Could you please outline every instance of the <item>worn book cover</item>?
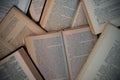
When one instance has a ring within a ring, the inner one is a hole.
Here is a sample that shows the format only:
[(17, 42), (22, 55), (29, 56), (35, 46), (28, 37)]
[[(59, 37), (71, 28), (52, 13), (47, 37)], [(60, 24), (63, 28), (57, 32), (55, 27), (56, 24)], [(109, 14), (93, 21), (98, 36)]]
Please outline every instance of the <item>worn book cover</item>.
[(18, 9), (15, 7), (13, 7), (9, 12), (4, 19), (0, 24), (0, 58), (1, 58), (5, 56), (19, 47), (23, 45), (24, 45), (24, 41), (23, 43), (24, 37), (31, 35), (36, 35), (45, 33), (45, 32), (41, 27), (36, 24), (30, 19), (22, 12)]

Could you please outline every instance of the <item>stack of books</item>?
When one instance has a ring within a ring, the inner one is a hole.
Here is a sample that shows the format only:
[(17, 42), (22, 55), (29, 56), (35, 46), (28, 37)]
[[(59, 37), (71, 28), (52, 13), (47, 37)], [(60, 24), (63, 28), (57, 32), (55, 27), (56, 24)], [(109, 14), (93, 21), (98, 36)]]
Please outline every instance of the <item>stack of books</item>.
[(119, 38), (120, 30), (119, 28), (120, 24), (120, 9), (119, 0), (1, 0), (0, 3), (0, 80), (120, 80), (120, 36)]

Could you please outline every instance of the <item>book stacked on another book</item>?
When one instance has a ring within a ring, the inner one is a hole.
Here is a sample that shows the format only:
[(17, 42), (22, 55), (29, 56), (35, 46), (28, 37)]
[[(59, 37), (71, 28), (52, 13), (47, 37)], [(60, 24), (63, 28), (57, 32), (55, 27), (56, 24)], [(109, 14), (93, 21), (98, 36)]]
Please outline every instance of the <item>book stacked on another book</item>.
[(118, 27), (120, 26), (120, 9), (119, 0), (24, 0), (1, 0), (0, 11), (0, 20), (1, 18), (0, 27), (0, 80), (120, 80), (120, 36), (119, 38), (120, 30)]

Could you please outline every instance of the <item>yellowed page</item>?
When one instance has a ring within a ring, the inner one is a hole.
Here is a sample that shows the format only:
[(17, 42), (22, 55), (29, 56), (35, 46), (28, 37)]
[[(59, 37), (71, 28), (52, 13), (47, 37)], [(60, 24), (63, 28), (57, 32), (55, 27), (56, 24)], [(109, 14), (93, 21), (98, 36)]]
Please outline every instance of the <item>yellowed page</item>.
[(61, 32), (57, 32), (55, 33), (51, 33), (38, 36), (35, 36), (27, 37), (25, 40), (26, 45), (29, 53), (35, 63), (45, 78), (47, 80), (69, 80), (68, 73), (68, 71), (67, 66), (65, 53), (64, 48)]
[[(31, 35), (36, 35), (41, 34), (46, 32), (31, 20), (24, 14), (16, 8), (14, 7), (13, 7), (3, 21), (1, 22), (0, 27), (0, 38), (2, 42), (6, 46), (6, 50), (7, 50), (8, 47), (10, 47), (10, 51), (6, 52), (8, 51), (1, 51), (3, 52), (0, 51), (1, 53), (0, 54), (4, 54), (6, 55), (17, 48), (23, 45), (24, 45), (24, 41), (23, 43), (24, 37)], [(1, 57), (3, 57), (2, 55)], [(2, 47), (1, 48), (2, 50)]]
[(105, 23), (108, 22), (109, 22), (117, 26), (120, 26), (120, 22), (119, 24), (120, 18), (120, 13), (119, 15), (120, 11), (120, 1), (118, 0), (82, 0), (83, 2), (83, 6), (85, 7), (84, 9), (86, 10), (88, 19), (89, 21), (89, 23), (94, 34), (98, 34), (102, 32), (104, 28)]
[(72, 21), (73, 18), (77, 8), (79, 1), (80, 0), (50, 0), (52, 1), (48, 0), (47, 0), (47, 4), (45, 5), (45, 9), (43, 13), (43, 15), (41, 19), (40, 24), (42, 27), (48, 31), (60, 30), (63, 29), (71, 27)]
[(64, 42), (66, 53), (68, 65), (70, 77), (70, 80), (75, 80), (75, 79), (79, 73), (79, 72), (81, 68), (85, 62), (89, 54), (92, 49), (94, 44), (95, 44), (97, 37), (91, 33), (90, 28), (89, 30), (89, 26), (85, 26), (82, 28), (75, 29), (64, 31), (63, 32)]
[(83, 8), (81, 2), (82, 1), (80, 1), (76, 11), (76, 13), (73, 20), (71, 28), (72, 27), (79, 27), (79, 26), (88, 24), (86, 16), (83, 10)]
[(119, 55), (120, 51), (120, 40), (119, 33), (120, 35), (120, 30), (118, 29), (114, 26), (110, 24), (109, 23), (106, 27), (106, 28), (98, 40), (88, 58), (87, 61), (80, 72), (80, 73), (77, 78), (76, 80), (119, 80), (120, 66), (120, 59)]
[(40, 16), (42, 15), (42, 11), (45, 3), (45, 0), (32, 0), (29, 10), (29, 12), (31, 16), (33, 19), (34, 20), (37, 22), (40, 20)]
[(0, 75), (0, 79), (3, 80), (36, 80), (36, 79), (33, 75), (27, 64), (25, 62), (19, 51), (17, 51), (13, 53), (7, 57), (0, 61), (0, 73), (3, 75)]

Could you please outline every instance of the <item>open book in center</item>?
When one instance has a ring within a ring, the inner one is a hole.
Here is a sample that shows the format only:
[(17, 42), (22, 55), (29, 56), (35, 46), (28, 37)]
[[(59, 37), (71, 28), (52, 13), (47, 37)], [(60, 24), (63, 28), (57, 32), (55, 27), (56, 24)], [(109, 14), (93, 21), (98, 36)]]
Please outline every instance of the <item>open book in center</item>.
[(47, 80), (75, 80), (76, 77), (79, 72), (79, 71), (81, 67), (85, 61), (94, 44), (94, 43), (96, 40), (96, 36), (92, 35), (88, 26), (84, 27), (85, 28), (80, 28), (68, 30), (62, 31), (60, 32), (50, 33), (38, 36), (34, 36), (28, 37), (25, 39), (25, 43), (27, 47), (29, 53), (33, 60), (36, 64), (45, 78)]

